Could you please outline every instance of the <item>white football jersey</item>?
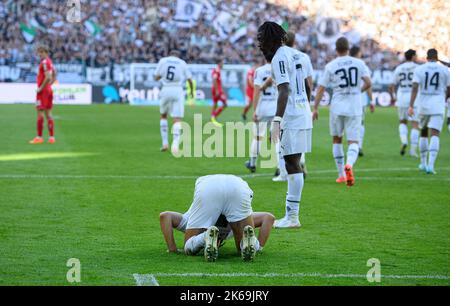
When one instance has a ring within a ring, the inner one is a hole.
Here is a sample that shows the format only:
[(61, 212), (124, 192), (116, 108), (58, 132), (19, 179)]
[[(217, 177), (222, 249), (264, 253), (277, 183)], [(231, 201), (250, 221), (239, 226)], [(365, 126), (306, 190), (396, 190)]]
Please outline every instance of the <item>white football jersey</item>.
[[(270, 117), (274, 117), (276, 113), (277, 105), (278, 92), (275, 86), (271, 86), (266, 89), (260, 93), (260, 96), (256, 110), (256, 114), (258, 118)], [(266, 80), (270, 78), (272, 73), (270, 63), (260, 67), (255, 70), (254, 81), (254, 85), (260, 87), (264, 84)]]
[(414, 73), (413, 83), (419, 83), (419, 91), (415, 103), (419, 109), (418, 113), (424, 115), (436, 115), (445, 113), (445, 100), (447, 87), (450, 87), (450, 73), (448, 68), (436, 62), (428, 62), (418, 67), (417, 67)]
[(330, 111), (337, 115), (350, 116), (358, 116), (362, 115), (362, 95), (361, 88), (363, 83), (362, 78), (365, 77), (370, 77), (370, 75), (366, 65), (362, 60), (348, 56), (342, 56), (335, 59), (326, 65), (324, 72), (318, 84), (325, 87), (331, 88), (333, 92)]
[(186, 80), (192, 78), (192, 76), (189, 70), (185, 61), (179, 58), (173, 56), (169, 56), (161, 59), (158, 64), (155, 74), (161, 76), (161, 81), (164, 86), (183, 86)]
[(393, 84), (398, 86), (397, 93), (397, 107), (409, 107), (412, 89), (413, 78), (415, 69), (418, 65), (415, 63), (410, 61), (404, 63), (397, 66), (394, 72), (393, 79)]
[(277, 51), (271, 62), (273, 80), (277, 86), (285, 83), (289, 83), (290, 91), (288, 101), (281, 126), (282, 129), (299, 129), (304, 130), (313, 128), (312, 121), (312, 114), (305, 87), (305, 79), (312, 75), (312, 65), (309, 56), (295, 49), (286, 46), (282, 46)]

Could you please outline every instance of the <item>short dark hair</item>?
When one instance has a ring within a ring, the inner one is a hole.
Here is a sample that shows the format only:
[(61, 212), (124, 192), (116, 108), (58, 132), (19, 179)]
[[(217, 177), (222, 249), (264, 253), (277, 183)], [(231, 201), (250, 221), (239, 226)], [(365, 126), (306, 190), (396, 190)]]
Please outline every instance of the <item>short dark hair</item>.
[(262, 24), (258, 29), (257, 38), (259, 45), (260, 50), (262, 51), (267, 61), (271, 62), (272, 59), (279, 47), (280, 47), (286, 42), (287, 34), (285, 30), (278, 24), (274, 22), (267, 21)]
[(336, 42), (336, 51), (340, 53), (343, 53), (349, 50), (349, 41), (344, 37), (340, 37)]
[(438, 51), (436, 49), (432, 48), (427, 51), (427, 59), (433, 59), (437, 60), (438, 58)]
[(294, 33), (290, 31), (286, 33), (286, 39), (285, 44), (290, 47), (294, 47), (295, 41), (295, 33)]
[(416, 57), (416, 51), (412, 49), (408, 49), (410, 50), (407, 50), (404, 54), (406, 60), (410, 61), (412, 60), (415, 55)]
[(169, 51), (169, 55), (171, 56), (175, 56), (177, 57), (181, 55), (181, 52), (180, 51), (176, 49), (173, 49)]
[(360, 51), (361, 50), (359, 46), (353, 46), (350, 50), (350, 56), (354, 57), (358, 56), (357, 55)]

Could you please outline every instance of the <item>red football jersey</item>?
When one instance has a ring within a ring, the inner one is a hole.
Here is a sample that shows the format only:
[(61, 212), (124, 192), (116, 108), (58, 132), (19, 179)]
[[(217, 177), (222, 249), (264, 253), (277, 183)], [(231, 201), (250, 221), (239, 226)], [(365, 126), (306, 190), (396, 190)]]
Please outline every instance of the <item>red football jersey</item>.
[[(54, 69), (53, 64), (50, 58), (48, 56), (46, 59), (42, 60), (39, 66), (39, 69), (37, 79), (37, 84), (39, 88), (43, 83), (45, 79), (45, 74), (47, 71), (51, 71), (53, 75)], [(52, 82), (48, 83), (44, 89), (45, 90), (51, 89)]]
[(246, 94), (248, 98), (253, 99), (254, 88), (253, 83), (250, 83), (249, 80), (254, 80), (255, 69), (251, 68), (247, 73), (247, 77)]
[(217, 80), (217, 84), (218, 84), (216, 93), (214, 86), (212, 88), (212, 92), (213, 96), (217, 96), (220, 95), (223, 91), (223, 89), (221, 79), (221, 72), (220, 67), (215, 67), (212, 72), (212, 76), (213, 80)]

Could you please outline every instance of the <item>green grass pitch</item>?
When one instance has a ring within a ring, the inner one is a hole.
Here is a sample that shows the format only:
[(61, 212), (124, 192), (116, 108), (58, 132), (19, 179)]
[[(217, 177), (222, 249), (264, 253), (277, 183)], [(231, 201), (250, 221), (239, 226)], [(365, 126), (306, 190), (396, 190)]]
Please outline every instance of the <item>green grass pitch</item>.
[[(159, 213), (165, 210), (186, 211), (192, 200), (195, 177), (207, 174), (224, 173), (248, 175), (243, 158), (192, 158), (178, 159), (160, 152), (159, 113), (156, 107), (134, 107), (121, 105), (59, 106), (55, 107), (57, 145), (28, 146), (35, 132), (35, 110), (31, 105), (0, 106), (0, 128), (2, 132), (0, 158), (0, 285), (68, 285), (66, 261), (70, 258), (78, 258), (81, 263), (81, 285), (135, 285), (133, 274), (154, 274), (161, 285), (450, 285), (450, 278), (435, 279), (428, 276), (450, 276), (450, 138), (447, 129), (443, 132), (435, 177), (417, 171), (418, 161), (408, 156), (400, 157), (396, 109), (377, 109), (376, 114), (367, 114), (365, 156), (359, 159), (355, 167), (357, 183), (352, 189), (334, 183), (336, 176), (328, 128), (328, 113), (324, 108), (313, 133), (313, 153), (307, 156), (309, 174), (304, 188), (301, 206), (302, 229), (296, 230), (274, 230), (263, 252), (254, 262), (244, 263), (235, 254), (234, 244), (229, 242), (222, 248), (217, 263), (205, 263), (201, 257), (168, 254), (159, 227)], [(253, 205), (254, 211), (268, 211), (279, 217), (283, 216), (286, 184), (271, 182), (272, 169), (257, 170), (267, 176), (246, 177), (255, 194)], [(363, 277), (370, 268), (365, 265), (370, 258), (380, 259), (382, 276), (381, 283), (370, 283)], [(160, 273), (255, 273), (255, 276), (216, 277), (208, 276), (167, 276)], [(220, 121), (239, 121), (240, 109), (229, 108), (224, 113)], [(186, 121), (191, 122), (195, 112), (200, 112), (208, 119), (209, 108), (187, 108)], [(282, 274), (271, 277), (256, 277), (268, 273)], [(176, 233), (177, 243), (181, 246), (182, 234)], [(342, 274), (356, 277), (338, 277)]]

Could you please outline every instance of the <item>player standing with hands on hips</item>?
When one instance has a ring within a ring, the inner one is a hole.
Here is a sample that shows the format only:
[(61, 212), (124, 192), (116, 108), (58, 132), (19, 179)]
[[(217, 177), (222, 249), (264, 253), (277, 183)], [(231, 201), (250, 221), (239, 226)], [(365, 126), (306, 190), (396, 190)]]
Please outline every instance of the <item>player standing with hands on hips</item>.
[(307, 77), (306, 69), (309, 65), (306, 59), (296, 50), (285, 45), (287, 34), (281, 26), (274, 22), (266, 22), (259, 27), (257, 36), (259, 47), (267, 61), (271, 63), (272, 69), (272, 77), (278, 89), (277, 111), (271, 125), (272, 142), (276, 144), (279, 140), (286, 166), (288, 185), (288, 192), (286, 198), (286, 214), (284, 218), (275, 221), (274, 228), (297, 228), (301, 226), (299, 219), (299, 208), (304, 182), (304, 178), (300, 163), (301, 155), (311, 151), (312, 123), (312, 118), (306, 90), (304, 85)]
[(56, 80), (56, 70), (54, 69), (52, 61), (49, 56), (49, 47), (40, 44), (37, 49), (37, 53), (40, 59), (39, 72), (38, 70), (37, 83), (38, 87), (36, 91), (37, 95), (36, 101), (37, 115), (37, 136), (28, 143), (33, 144), (41, 144), (45, 141), (43, 139), (44, 115), (47, 119), (47, 123), (49, 132), (49, 138), (48, 142), (51, 144), (55, 144), (54, 129), (54, 122), (52, 114), (53, 102), (53, 91), (51, 86)]

